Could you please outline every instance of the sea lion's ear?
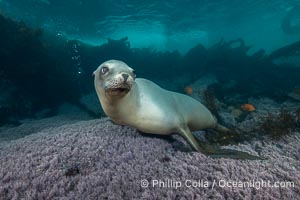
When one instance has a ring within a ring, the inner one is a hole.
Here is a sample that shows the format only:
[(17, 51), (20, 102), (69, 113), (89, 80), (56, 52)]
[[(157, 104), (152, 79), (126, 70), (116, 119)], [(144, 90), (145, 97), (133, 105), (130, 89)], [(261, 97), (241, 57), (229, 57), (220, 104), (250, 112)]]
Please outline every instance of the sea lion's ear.
[(95, 70), (92, 74), (92, 76), (95, 76), (96, 72)]

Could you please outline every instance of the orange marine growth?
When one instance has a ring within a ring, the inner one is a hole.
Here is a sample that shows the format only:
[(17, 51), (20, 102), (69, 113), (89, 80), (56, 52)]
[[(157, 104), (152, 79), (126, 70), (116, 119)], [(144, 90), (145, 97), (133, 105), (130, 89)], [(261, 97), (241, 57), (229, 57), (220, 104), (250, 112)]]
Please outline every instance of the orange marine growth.
[(242, 110), (252, 112), (256, 110), (256, 108), (251, 104), (242, 104), (241, 107)]
[(191, 95), (193, 93), (193, 89), (189, 86), (186, 86), (185, 88), (185, 92), (189, 95)]

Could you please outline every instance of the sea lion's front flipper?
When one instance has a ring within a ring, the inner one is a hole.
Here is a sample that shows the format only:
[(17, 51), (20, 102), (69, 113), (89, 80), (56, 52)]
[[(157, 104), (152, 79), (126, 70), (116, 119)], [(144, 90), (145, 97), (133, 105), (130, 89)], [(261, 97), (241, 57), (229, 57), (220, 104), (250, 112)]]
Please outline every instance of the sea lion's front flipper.
[(204, 142), (197, 139), (196, 139), (188, 128), (186, 128), (180, 130), (180, 134), (186, 139), (188, 140), (188, 141), (196, 151), (200, 152), (212, 158), (224, 158), (241, 159), (256, 160), (263, 159), (257, 156), (254, 156), (245, 152), (234, 150), (226, 149), (222, 149), (218, 147), (204, 143)]

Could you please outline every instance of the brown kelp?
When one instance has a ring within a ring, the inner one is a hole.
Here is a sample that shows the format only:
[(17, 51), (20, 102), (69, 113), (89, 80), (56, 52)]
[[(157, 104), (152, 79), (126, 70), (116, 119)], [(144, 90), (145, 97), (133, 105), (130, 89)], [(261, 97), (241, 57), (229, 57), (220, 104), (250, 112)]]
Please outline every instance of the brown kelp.
[(268, 114), (265, 118), (263, 123), (261, 125), (261, 129), (265, 135), (269, 136), (274, 139), (278, 139), (293, 132), (297, 129), (300, 128), (299, 123), (300, 120), (298, 111), (294, 112), (291, 112), (285, 109), (281, 109), (279, 113), (279, 114), (268, 113)]

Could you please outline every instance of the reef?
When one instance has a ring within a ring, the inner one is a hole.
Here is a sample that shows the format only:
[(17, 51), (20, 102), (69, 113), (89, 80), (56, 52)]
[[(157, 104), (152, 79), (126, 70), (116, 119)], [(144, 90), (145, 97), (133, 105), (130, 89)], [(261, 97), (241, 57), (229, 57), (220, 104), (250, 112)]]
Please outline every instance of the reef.
[(70, 164), (68, 163), (63, 165), (64, 171), (64, 176), (68, 177), (73, 176), (75, 176), (81, 173), (80, 172), (79, 164), (75, 162), (74, 162)]
[[(300, 193), (299, 158), (299, 135), (292, 134), (277, 142), (277, 146), (271, 141), (258, 141), (237, 146), (231, 146), (226, 148), (233, 148), (249, 152), (254, 155), (258, 153), (267, 160), (259, 161), (245, 161), (226, 159), (211, 159), (200, 153), (192, 152), (185, 140), (178, 136), (172, 136), (173, 140), (156, 137), (145, 137), (132, 128), (115, 125), (106, 118), (98, 120), (83, 121), (70, 123), (69, 121), (63, 125), (56, 125), (64, 120), (54, 118), (49, 118), (44, 129), (37, 130), (31, 135), (24, 138), (8, 142), (0, 142), (0, 195), (1, 199), (79, 199), (155, 199), (159, 198), (174, 199), (179, 197), (190, 199), (194, 198), (243, 199), (298, 199)], [(217, 182), (221, 180), (230, 181), (271, 181), (289, 182), (294, 183), (294, 187), (277, 188), (255, 186), (261, 188), (249, 187), (244, 188), (234, 187), (223, 187), (215, 186), (212, 190), (211, 185), (214, 180)], [(183, 186), (176, 189), (172, 187), (141, 187), (141, 180), (147, 180), (151, 184), (152, 180), (163, 180), (182, 181)], [(209, 182), (209, 187), (188, 187), (184, 186), (186, 180), (196, 181), (202, 180)], [(70, 164), (68, 168), (62, 168), (66, 161), (77, 161), (75, 165)], [(36, 127), (35, 123), (41, 123), (36, 120), (29, 122), (28, 126)], [(184, 152), (176, 146), (187, 146), (188, 150)], [(49, 128), (49, 124), (55, 125)], [(19, 129), (15, 126), (14, 131)], [(81, 113), (73, 114), (79, 116)]]

